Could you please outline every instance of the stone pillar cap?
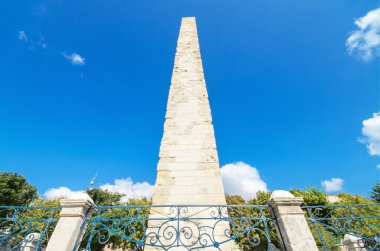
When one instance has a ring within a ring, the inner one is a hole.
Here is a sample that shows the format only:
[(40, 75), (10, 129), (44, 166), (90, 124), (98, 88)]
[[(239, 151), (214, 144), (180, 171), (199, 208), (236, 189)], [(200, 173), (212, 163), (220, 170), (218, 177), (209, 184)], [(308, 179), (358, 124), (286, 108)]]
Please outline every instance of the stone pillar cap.
[(90, 205), (94, 205), (94, 202), (88, 194), (84, 192), (77, 192), (79, 193), (74, 193), (68, 197), (64, 199), (63, 198), (60, 202), (62, 206), (67, 206), (72, 205), (70, 204), (77, 205), (83, 203)]
[(291, 206), (298, 206), (302, 204), (303, 202), (303, 198), (301, 197), (296, 197), (289, 192), (284, 190), (275, 190), (277, 191), (273, 191), (270, 197), (268, 204), (272, 206), (274, 205)]
[(270, 200), (272, 199), (279, 198), (295, 198), (295, 196), (288, 191), (284, 190), (276, 190), (271, 193)]
[(89, 195), (87, 193), (83, 192), (76, 192), (78, 193), (74, 193), (67, 198), (67, 199), (76, 200), (80, 199), (81, 200), (89, 200), (93, 202), (93, 201)]

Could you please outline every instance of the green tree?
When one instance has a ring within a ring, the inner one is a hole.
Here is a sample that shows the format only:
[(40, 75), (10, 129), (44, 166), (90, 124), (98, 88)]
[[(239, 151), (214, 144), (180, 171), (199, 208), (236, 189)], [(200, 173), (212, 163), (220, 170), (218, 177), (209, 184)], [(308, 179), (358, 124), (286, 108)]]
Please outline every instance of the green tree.
[[(54, 200), (52, 201), (39, 198), (30, 203), (31, 207), (16, 208), (8, 209), (7, 216), (13, 217), (11, 220), (4, 217), (0, 217), (0, 233), (5, 230), (5, 231), (10, 233), (7, 237), (6, 233), (3, 237), (3, 242), (10, 247), (14, 248), (16, 250), (26, 236), (31, 233), (39, 233), (41, 236), (41, 247), (44, 248), (47, 244), (47, 238), (51, 235), (58, 220), (60, 209), (56, 206), (59, 206), (59, 200)], [(2, 247), (0, 242), (0, 250), (3, 250), (4, 246)], [(50, 220), (54, 218), (54, 221)]]
[[(347, 235), (348, 233), (360, 236), (371, 237), (373, 238), (375, 233), (378, 233), (380, 230), (379, 224), (378, 223), (380, 219), (376, 218), (380, 213), (380, 206), (374, 204), (372, 200), (358, 195), (353, 195), (345, 193), (341, 193), (337, 195), (339, 199), (335, 204), (333, 208), (330, 218), (335, 219), (328, 222), (328, 224), (332, 226), (332, 229), (338, 229), (338, 231), (335, 231), (336, 240), (332, 244), (328, 243), (330, 247), (335, 247), (337, 242), (339, 242), (343, 237), (345, 232)], [(374, 241), (368, 241), (367, 245), (374, 247), (375, 245)], [(349, 224), (349, 229), (341, 227)], [(325, 230), (325, 234), (329, 232)], [(343, 230), (343, 233), (339, 231), (339, 230)], [(325, 235), (325, 241), (327, 238)]]
[[(113, 242), (111, 246), (113, 249), (132, 250), (137, 250), (142, 251), (145, 247), (139, 245), (139, 242), (142, 241), (144, 242), (145, 236), (145, 231), (148, 225), (148, 220), (150, 212), (150, 207), (145, 207), (151, 205), (151, 200), (144, 198), (140, 199), (130, 199), (126, 205), (133, 207), (128, 208), (117, 213), (117, 217), (126, 218), (128, 219), (123, 222), (125, 223), (129, 222), (128, 227), (121, 231), (123, 234), (127, 234), (132, 241), (127, 241), (120, 238), (116, 238)], [(131, 224), (130, 222), (131, 218), (139, 219)]]
[(271, 192), (265, 191), (258, 191), (256, 194), (256, 198), (251, 199), (246, 203), (253, 205), (266, 205), (269, 201), (271, 194)]
[(123, 196), (123, 194), (110, 192), (99, 188), (94, 188), (86, 191), (88, 195), (92, 198), (96, 206), (107, 206), (114, 205), (118, 204)]
[(335, 203), (338, 204), (353, 205), (358, 204), (370, 204), (374, 202), (369, 199), (358, 195), (353, 195), (345, 193), (342, 193), (338, 194), (339, 201)]
[(5, 206), (25, 206), (30, 204), (33, 200), (37, 198), (37, 192), (36, 188), (32, 185), (28, 183), (24, 177), (20, 175), (15, 173), (4, 172), (0, 174), (0, 205)]
[[(37, 198), (39, 199), (34, 200), (32, 204), (31, 203), (32, 208), (28, 208), (25, 212), (24, 219), (30, 219), (29, 223), (32, 228), (36, 228), (32, 232), (36, 232), (40, 233), (43, 237), (42, 242), (42, 247), (46, 247), (48, 241), (48, 237), (52, 235), (57, 222), (58, 222), (59, 218), (60, 209), (57, 208), (60, 206), (59, 199), (51, 200), (46, 200), (41, 198)], [(51, 223), (50, 217), (57, 221)]]
[[(28, 206), (31, 202), (37, 198), (37, 193), (36, 188), (28, 183), (24, 177), (18, 174), (14, 173), (2, 172), (4, 173), (0, 173), (0, 233), (6, 229), (13, 232), (18, 233), (20, 232), (20, 226), (26, 225), (24, 221), (17, 222), (17, 224), (7, 219), (8, 216), (12, 216), (19, 215), (21, 211), (26, 211), (22, 209), (18, 210), (14, 208), (1, 208), (1, 206)], [(10, 243), (17, 243), (23, 236), (19, 235), (16, 235), (7, 241)]]
[(226, 194), (225, 196), (226, 200), (226, 204), (229, 205), (242, 205), (246, 204), (246, 201), (239, 195), (230, 195)]
[(302, 205), (303, 206), (325, 205), (329, 204), (327, 195), (320, 190), (315, 187), (307, 187), (307, 188), (303, 190), (291, 189), (290, 191), (294, 196), (299, 197), (303, 197), (304, 201)]
[[(372, 216), (379, 215), (379, 211), (378, 208), (370, 206), (355, 206), (358, 204), (370, 204), (372, 201), (361, 196), (344, 193), (337, 194), (339, 199), (336, 203), (330, 203), (326, 194), (314, 187), (308, 187), (303, 190), (292, 189), (290, 192), (295, 196), (304, 198), (304, 202), (302, 206), (315, 206), (309, 209), (312, 215), (317, 220), (313, 223), (309, 222), (309, 226), (315, 237), (317, 245), (322, 248), (324, 242), (330, 250), (340, 250), (340, 244), (344, 234), (343, 228), (349, 221), (351, 232), (359, 231), (365, 236), (371, 236), (371, 231), (367, 226), (367, 224), (373, 224), (378, 219), (369, 219), (357, 220), (357, 218), (350, 218), (354, 216)], [(307, 218), (311, 215), (305, 214)], [(377, 232), (379, 227), (375, 227)]]
[(120, 200), (124, 195), (107, 191), (96, 188), (87, 191), (89, 195), (94, 201), (97, 206), (108, 206), (112, 205), (116, 207), (97, 208), (99, 210), (95, 215), (101, 219), (93, 222), (90, 221), (86, 228), (86, 232), (83, 240), (81, 243), (81, 248), (85, 248), (89, 241), (92, 250), (103, 250), (106, 245), (112, 249), (135, 250), (143, 250), (143, 246), (139, 247), (139, 241), (144, 242), (145, 230), (147, 226), (147, 220), (149, 217), (150, 208), (145, 206), (151, 205), (151, 201), (145, 198), (139, 199), (131, 199), (126, 203), (121, 203)]
[[(280, 245), (279, 241), (272, 237), (277, 235), (272, 221), (267, 222), (268, 232), (266, 231), (266, 227), (263, 220), (263, 216), (269, 219), (271, 218), (265, 207), (258, 206), (258, 208), (250, 205), (265, 205), (269, 200), (271, 192), (258, 191), (255, 198), (245, 201), (240, 195), (226, 195), (226, 201), (229, 206), (228, 209), (228, 213), (231, 220), (230, 225), (231, 235), (239, 236), (233, 241), (238, 245), (240, 249), (245, 251), (258, 250), (269, 250), (274, 246), (279, 247)], [(267, 243), (270, 238), (271, 244)]]
[(378, 182), (372, 189), (371, 194), (370, 192), (370, 196), (374, 202), (379, 203), (380, 203), (380, 182)]

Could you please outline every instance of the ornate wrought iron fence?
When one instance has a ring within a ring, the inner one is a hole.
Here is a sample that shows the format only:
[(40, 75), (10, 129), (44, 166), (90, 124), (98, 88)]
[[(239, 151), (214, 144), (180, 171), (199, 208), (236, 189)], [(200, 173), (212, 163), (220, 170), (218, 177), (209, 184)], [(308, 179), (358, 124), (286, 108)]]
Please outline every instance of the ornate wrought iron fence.
[(226, 250), (222, 248), (235, 242), (244, 250), (279, 250), (281, 245), (275, 229), (275, 223), (267, 211), (268, 205), (235, 205), (224, 206), (207, 205), (155, 206), (137, 206), (127, 205), (125, 206), (98, 206), (93, 208), (97, 211), (91, 218), (86, 218), (84, 223), (85, 233), (83, 239), (76, 245), (82, 250), (102, 250), (106, 245), (110, 248), (119, 248), (127, 250), (148, 250), (153, 247), (157, 250), (173, 250), (179, 246), (184, 250)]
[[(281, 241), (276, 232), (276, 224), (268, 212), (268, 205), (224, 205), (220, 206), (212, 205), (150, 206), (121, 205), (119, 206), (95, 206), (96, 213), (90, 217), (85, 218), (83, 226), (85, 234), (83, 238), (79, 237), (77, 245), (81, 250), (103, 250), (105, 246), (130, 250), (150, 250), (150, 246), (156, 250), (170, 250), (180, 247), (184, 250), (226, 250), (234, 242), (243, 250), (281, 250)], [(302, 207), (320, 250), (348, 250), (344, 245), (343, 240), (346, 235), (354, 236), (358, 239), (354, 246), (355, 250), (380, 251), (380, 204), (359, 204), (355, 205), (338, 205), (308, 206)], [(43, 250), (58, 220), (60, 207), (22, 207), (0, 206), (0, 250), (21, 250), (33, 241), (38, 250)]]
[(53, 231), (58, 219), (61, 208), (59, 207), (34, 207), (12, 206), (0, 206), (0, 250), (23, 250), (28, 245), (33, 244), (38, 251), (43, 249), (47, 244), (50, 235)]
[(345, 247), (343, 242), (345, 234), (346, 235), (356, 236), (357, 241), (352, 248), (356, 248), (355, 250), (375, 251), (380, 251), (380, 204), (358, 204), (354, 205), (336, 205), (314, 206), (307, 206), (303, 207), (306, 213), (307, 219), (318, 246), (325, 251), (347, 249), (350, 247)]

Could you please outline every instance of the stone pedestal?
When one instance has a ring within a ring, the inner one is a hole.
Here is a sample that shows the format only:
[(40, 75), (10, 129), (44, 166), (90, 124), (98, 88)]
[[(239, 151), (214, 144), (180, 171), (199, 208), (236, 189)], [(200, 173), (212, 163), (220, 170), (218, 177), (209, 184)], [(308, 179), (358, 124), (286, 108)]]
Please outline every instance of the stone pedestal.
[(60, 214), (60, 218), (48, 243), (46, 251), (72, 251), (77, 249), (77, 246), (81, 240), (83, 235), (84, 228), (82, 228), (84, 220), (86, 216), (91, 216), (94, 211), (91, 207), (95, 204), (90, 197), (86, 194), (82, 195), (84, 196), (74, 198), (64, 199), (60, 201), (62, 208)]
[(278, 236), (282, 237), (284, 249), (288, 251), (318, 251), (318, 249), (312, 234), (308, 226), (306, 219), (302, 210), (300, 206), (303, 202), (303, 198), (295, 197), (287, 191), (277, 190), (272, 193), (270, 200), (268, 204), (271, 208), (271, 213), (274, 218), (276, 218), (277, 225)]

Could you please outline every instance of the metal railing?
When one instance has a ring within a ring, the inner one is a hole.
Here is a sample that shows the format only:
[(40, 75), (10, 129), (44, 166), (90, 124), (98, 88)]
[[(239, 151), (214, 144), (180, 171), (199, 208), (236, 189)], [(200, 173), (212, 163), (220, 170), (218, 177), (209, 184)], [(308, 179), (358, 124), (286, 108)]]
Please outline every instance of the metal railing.
[[(102, 250), (106, 248), (128, 250), (169, 250), (175, 247), (181, 247), (185, 250), (224, 250), (231, 249), (232, 244), (238, 245), (240, 250), (282, 250), (282, 241), (276, 230), (276, 222), (269, 214), (270, 207), (266, 205), (181, 205), (161, 206), (139, 205), (119, 205), (115, 206), (94, 206), (96, 213), (89, 217), (85, 217), (83, 225), (84, 235), (78, 237), (76, 249), (83, 250)], [(380, 251), (380, 204), (357, 204), (355, 205), (338, 205), (306, 206), (302, 207), (310, 228), (314, 235), (318, 247), (322, 250), (351, 250)], [(28, 207), (0, 206), (0, 250), (22, 250), (32, 243), (35, 250), (44, 250), (58, 221), (61, 207)], [(355, 237), (357, 242), (349, 249), (346, 245), (345, 240), (347, 236)]]
[(97, 211), (92, 217), (85, 219), (84, 227), (86, 226), (85, 234), (81, 242), (76, 245), (82, 250), (100, 250), (107, 246), (113, 249), (120, 248), (124, 250), (151, 250), (150, 247), (160, 250), (169, 250), (175, 247), (181, 247), (185, 250), (197, 250), (201, 249), (212, 250), (226, 250), (227, 245), (230, 249), (234, 241), (245, 250), (279, 250), (281, 245), (275, 229), (274, 222), (268, 212), (268, 205), (227, 205), (220, 206), (210, 205), (134, 206), (128, 205), (126, 206), (100, 206), (94, 207)]
[[(354, 205), (335, 205), (313, 206), (307, 206), (303, 207), (310, 227), (313, 233), (318, 246), (322, 249), (327, 251), (334, 250), (351, 250), (380, 251), (380, 204), (356, 204)], [(348, 247), (344, 241), (345, 237), (354, 237), (356, 240), (352, 247)]]
[(0, 250), (24, 250), (25, 247), (33, 243), (33, 245), (37, 251), (41, 250), (46, 246), (50, 236), (53, 231), (55, 226), (58, 221), (60, 207), (42, 207), (7, 206), (0, 206)]

